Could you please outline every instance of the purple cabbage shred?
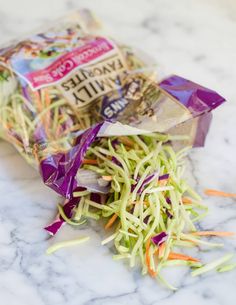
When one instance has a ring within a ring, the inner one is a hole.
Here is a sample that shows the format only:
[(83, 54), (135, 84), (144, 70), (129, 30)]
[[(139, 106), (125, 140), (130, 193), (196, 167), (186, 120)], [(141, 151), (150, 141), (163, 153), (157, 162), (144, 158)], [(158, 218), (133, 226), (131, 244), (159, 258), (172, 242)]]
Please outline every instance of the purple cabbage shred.
[(167, 240), (168, 236), (168, 234), (167, 233), (163, 231), (163, 232), (160, 233), (152, 237), (151, 239), (154, 244), (160, 246), (161, 244)]
[(165, 180), (169, 178), (169, 174), (166, 174), (159, 176), (158, 180), (161, 181), (161, 180)]
[[(151, 182), (158, 177), (158, 173), (157, 171), (153, 173), (146, 177), (146, 178), (143, 182), (139, 189), (138, 188), (137, 194), (141, 194), (143, 191), (145, 186)], [(136, 184), (132, 185), (131, 188), (131, 192), (133, 192), (137, 184), (140, 179), (139, 176), (136, 180)]]

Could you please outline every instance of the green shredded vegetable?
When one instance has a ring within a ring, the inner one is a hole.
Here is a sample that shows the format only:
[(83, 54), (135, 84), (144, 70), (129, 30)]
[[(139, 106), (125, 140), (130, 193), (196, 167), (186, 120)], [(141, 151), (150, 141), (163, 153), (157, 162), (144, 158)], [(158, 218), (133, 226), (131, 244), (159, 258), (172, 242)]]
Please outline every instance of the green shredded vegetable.
[(214, 261), (203, 266), (196, 270), (191, 273), (193, 277), (204, 273), (215, 269), (233, 258), (233, 254), (227, 254), (221, 258)]
[(226, 265), (218, 268), (217, 271), (220, 272), (225, 272), (230, 271), (236, 268), (236, 263), (233, 264), (227, 265)]
[(61, 242), (56, 243), (47, 249), (46, 253), (49, 254), (51, 254), (56, 251), (62, 248), (67, 247), (68, 247), (80, 244), (85, 242), (89, 240), (91, 238), (89, 237), (81, 237), (81, 238), (73, 240)]
[[(96, 202), (93, 188), (73, 192), (73, 200), (79, 200), (69, 215), (65, 212), (62, 205), (58, 206), (60, 220), (72, 226), (81, 226), (89, 219), (103, 222), (107, 234), (101, 244), (111, 244), (115, 260), (125, 260), (131, 267), (140, 266), (142, 274), (148, 274), (172, 290), (177, 290), (162, 275), (162, 271), (165, 267), (184, 265), (194, 270), (191, 275), (195, 276), (217, 268), (218, 272), (232, 271), (236, 264), (220, 266), (232, 258), (231, 254), (205, 265), (197, 258), (185, 254), (185, 249), (193, 248), (201, 250), (201, 246), (211, 248), (224, 246), (223, 244), (202, 240), (202, 236), (196, 235), (199, 221), (207, 216), (208, 208), (201, 203), (201, 198), (184, 180), (185, 158), (191, 147), (185, 147), (176, 152), (173, 148), (171, 141), (184, 141), (190, 138), (185, 135), (171, 135), (154, 132), (149, 134), (118, 137), (100, 138), (90, 146), (84, 157), (96, 162), (82, 164), (82, 169), (95, 172), (98, 182), (108, 184), (110, 188), (102, 194), (96, 189), (98, 195), (103, 196), (101, 202)], [(2, 66), (0, 72), (0, 137), (12, 143), (24, 158), (32, 165), (37, 168), (41, 160), (56, 153), (66, 152), (74, 146), (78, 133), (107, 118), (102, 114), (105, 98), (112, 100), (120, 99), (122, 93), (129, 103), (129, 118), (125, 116), (122, 109), (117, 109), (117, 120), (123, 124), (145, 123), (141, 118), (149, 117), (143, 110), (154, 110), (161, 91), (156, 82), (155, 64), (150, 67), (128, 46), (117, 44), (118, 50), (124, 61), (126, 68), (118, 78), (117, 88), (110, 88), (106, 95), (102, 94), (92, 98), (93, 103), (87, 103), (82, 107), (69, 101), (55, 83), (34, 91), (24, 80), (24, 87), (20, 77), (8, 67)], [(48, 248), (47, 255), (59, 249), (85, 242), (90, 237), (83, 237), (79, 239), (57, 243)], [(14, 51), (9, 58), (1, 57), (7, 62), (18, 49), (9, 49)], [(132, 84), (140, 86), (137, 92), (133, 92)], [(150, 120), (154, 121), (157, 116), (150, 115)], [(168, 130), (168, 126), (175, 128), (167, 123), (164, 130)], [(137, 124), (137, 128), (144, 126)]]
[[(68, 219), (64, 213), (63, 208), (59, 205), (59, 213), (69, 225), (78, 225), (86, 218), (101, 219), (106, 223), (105, 228), (108, 236), (100, 243), (104, 245), (109, 243), (114, 246), (114, 260), (127, 260), (131, 268), (140, 264), (143, 274), (148, 273), (170, 289), (176, 290), (161, 274), (162, 269), (172, 266), (186, 266), (194, 270), (191, 275), (195, 276), (216, 268), (231, 258), (232, 255), (225, 256), (219, 260), (205, 265), (196, 257), (192, 258), (184, 253), (186, 249), (200, 247), (222, 247), (223, 243), (216, 243), (202, 240), (201, 236), (194, 235), (197, 231), (196, 223), (207, 215), (208, 208), (202, 204), (201, 199), (186, 182), (183, 176), (185, 167), (184, 159), (188, 150), (187, 147), (175, 153), (169, 142), (169, 136), (156, 134), (148, 134), (141, 136), (129, 136), (125, 138), (133, 145), (126, 146), (124, 141), (119, 141), (120, 137), (103, 138), (99, 140), (99, 145), (95, 141), (89, 149), (85, 157), (97, 161), (98, 165), (83, 164), (82, 168), (93, 171), (108, 179), (110, 184), (110, 191), (105, 196), (105, 203), (96, 202), (92, 200), (92, 194), (89, 190), (73, 193), (78, 199), (78, 205), (74, 208), (72, 218)], [(166, 238), (155, 243), (155, 237), (163, 234)], [(231, 267), (223, 267), (217, 270), (222, 272), (231, 268)], [(115, 139), (116, 145), (112, 144)]]

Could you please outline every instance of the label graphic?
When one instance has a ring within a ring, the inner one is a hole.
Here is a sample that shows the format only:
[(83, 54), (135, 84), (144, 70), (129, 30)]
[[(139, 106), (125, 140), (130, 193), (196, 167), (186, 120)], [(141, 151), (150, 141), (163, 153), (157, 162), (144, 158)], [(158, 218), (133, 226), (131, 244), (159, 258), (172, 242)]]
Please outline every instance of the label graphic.
[(83, 107), (89, 104), (93, 101), (109, 92), (113, 90), (118, 90), (121, 85), (121, 80), (120, 78), (123, 72), (126, 71), (126, 66), (124, 61), (122, 57), (116, 49), (115, 49), (112, 56), (104, 58), (104, 59), (88, 65), (86, 67), (77, 69), (71, 74), (58, 84), (59, 89), (68, 100), (78, 107)]
[(47, 68), (28, 73), (24, 76), (30, 83), (33, 88), (36, 89), (40, 88), (42, 86), (51, 84), (57, 82), (61, 80), (77, 67), (81, 67), (86, 64), (94, 61), (98, 58), (100, 58), (106, 54), (110, 51), (114, 49), (113, 45), (108, 41), (104, 38), (98, 38), (85, 44), (84, 46), (77, 48), (70, 52), (61, 56), (50, 65)]
[(33, 90), (36, 90), (59, 82), (77, 68), (81, 68), (89, 63), (94, 63), (98, 60), (102, 60), (104, 57), (111, 56), (116, 46), (110, 41), (104, 37), (86, 36), (82, 35), (78, 29), (69, 28), (58, 32), (50, 32), (38, 34), (33, 36), (28, 39), (24, 40), (17, 44), (5, 49), (0, 49), (0, 54), (3, 62), (9, 64), (12, 70), (28, 83)]

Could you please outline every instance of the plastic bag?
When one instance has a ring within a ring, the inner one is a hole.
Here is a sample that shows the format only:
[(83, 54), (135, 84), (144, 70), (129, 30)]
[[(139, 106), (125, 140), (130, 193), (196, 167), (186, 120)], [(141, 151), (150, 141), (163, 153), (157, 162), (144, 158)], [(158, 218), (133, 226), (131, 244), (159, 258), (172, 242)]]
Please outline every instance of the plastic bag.
[(211, 119), (210, 111), (221, 104), (225, 100), (215, 92), (178, 76), (172, 76), (160, 82), (157, 81), (156, 65), (150, 63), (143, 54), (105, 35), (101, 28), (100, 24), (90, 11), (81, 10), (57, 22), (47, 29), (20, 41), (14, 42), (7, 47), (0, 49), (0, 136), (13, 144), (26, 160), (32, 165), (40, 170), (44, 183), (66, 198), (71, 198), (73, 191), (77, 186), (76, 173), (81, 164), (87, 149), (96, 138), (102, 136), (140, 134), (155, 132), (176, 134), (187, 136), (184, 145), (203, 146)]

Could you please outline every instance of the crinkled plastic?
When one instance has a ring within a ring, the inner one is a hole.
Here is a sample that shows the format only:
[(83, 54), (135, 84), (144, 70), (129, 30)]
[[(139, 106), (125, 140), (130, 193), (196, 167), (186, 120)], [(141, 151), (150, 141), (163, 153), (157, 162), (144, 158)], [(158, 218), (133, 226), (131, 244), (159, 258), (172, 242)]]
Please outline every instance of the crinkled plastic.
[(110, 190), (110, 183), (107, 181), (103, 180), (102, 176), (94, 171), (93, 170), (79, 169), (77, 172), (76, 178), (78, 185), (82, 186), (80, 187), (85, 187), (88, 191), (98, 193), (104, 194), (108, 194)]
[(79, 186), (76, 176), (88, 148), (98, 137), (142, 134), (156, 132), (184, 135), (188, 136), (184, 145), (203, 146), (212, 116), (210, 112), (224, 102), (224, 98), (215, 92), (176, 75), (159, 82), (155, 64), (150, 64), (150, 59), (138, 51), (117, 41), (105, 34), (95, 16), (89, 10), (81, 10), (57, 22), (47, 29), (19, 41), (15, 41), (0, 50), (0, 136), (14, 145), (28, 163), (39, 169), (45, 184), (67, 199), (66, 204), (69, 215), (73, 208), (73, 193)]

